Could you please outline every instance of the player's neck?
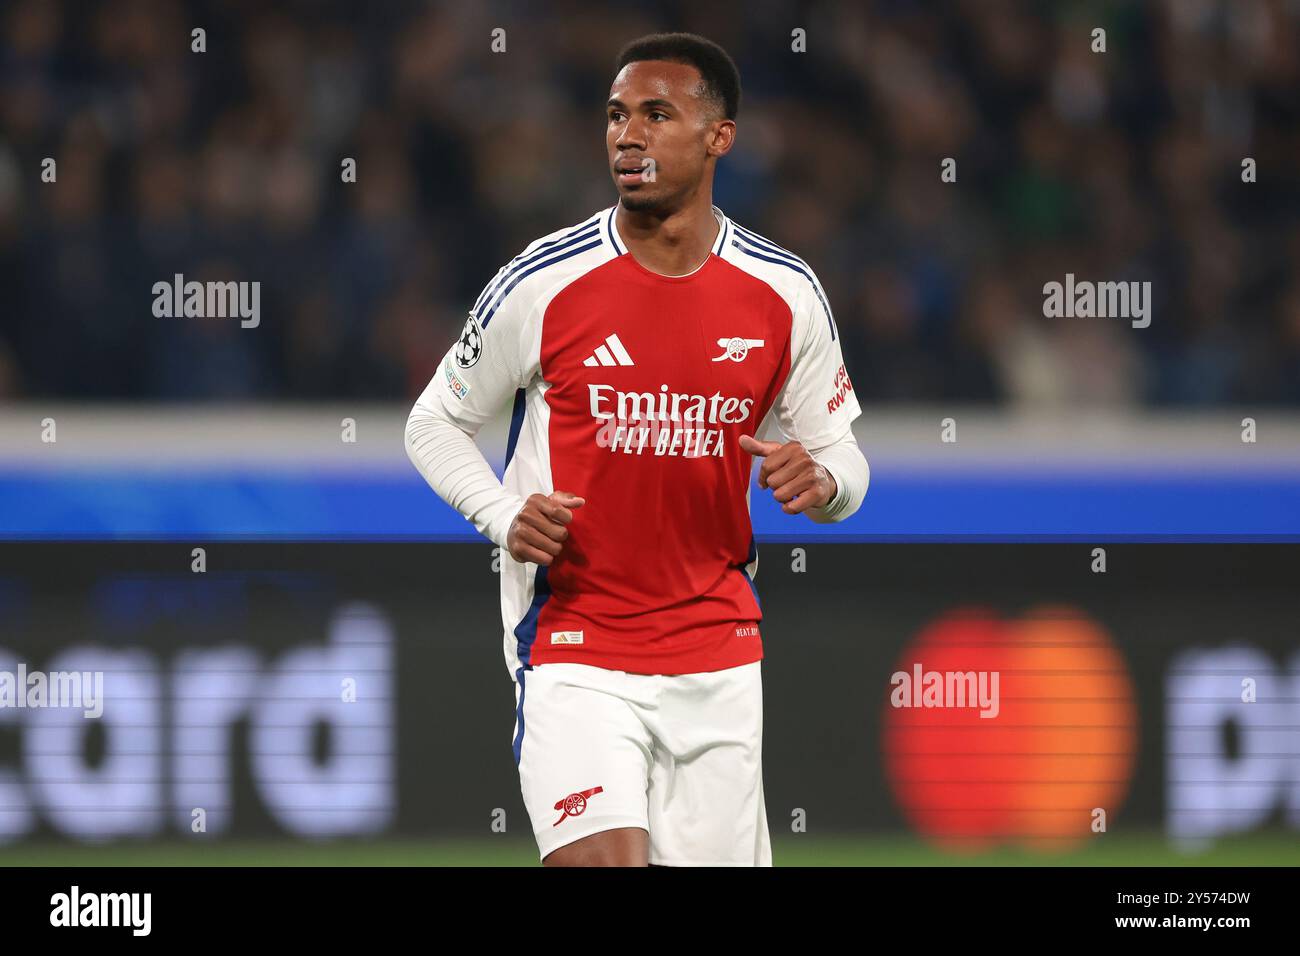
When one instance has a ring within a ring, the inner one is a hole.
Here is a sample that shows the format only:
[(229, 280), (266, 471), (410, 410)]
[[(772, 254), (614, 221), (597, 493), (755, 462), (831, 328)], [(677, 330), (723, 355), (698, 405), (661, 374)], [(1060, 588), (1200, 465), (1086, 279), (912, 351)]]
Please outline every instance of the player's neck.
[(653, 272), (666, 276), (682, 276), (694, 272), (707, 260), (720, 227), (714, 214), (710, 195), (704, 195), (700, 200), (666, 214), (658, 211), (629, 211), (620, 203), (615, 215), (616, 226), (629, 251), (640, 265)]

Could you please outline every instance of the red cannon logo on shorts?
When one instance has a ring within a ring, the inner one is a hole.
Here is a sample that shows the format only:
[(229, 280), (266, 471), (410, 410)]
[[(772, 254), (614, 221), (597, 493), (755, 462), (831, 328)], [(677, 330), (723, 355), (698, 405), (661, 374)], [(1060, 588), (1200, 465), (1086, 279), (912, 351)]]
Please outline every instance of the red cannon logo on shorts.
[(570, 816), (579, 816), (585, 811), (588, 798), (603, 791), (601, 785), (590, 789), (570, 794), (555, 803), (554, 809), (562, 811), (561, 816), (552, 826), (557, 826)]

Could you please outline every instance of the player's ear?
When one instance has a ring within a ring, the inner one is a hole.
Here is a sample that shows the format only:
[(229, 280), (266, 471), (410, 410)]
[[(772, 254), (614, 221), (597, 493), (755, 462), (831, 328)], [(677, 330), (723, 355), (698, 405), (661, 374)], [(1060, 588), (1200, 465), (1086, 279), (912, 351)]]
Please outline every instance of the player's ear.
[(707, 151), (709, 156), (720, 157), (726, 155), (734, 144), (736, 132), (736, 125), (733, 120), (721, 119), (710, 124), (709, 142)]

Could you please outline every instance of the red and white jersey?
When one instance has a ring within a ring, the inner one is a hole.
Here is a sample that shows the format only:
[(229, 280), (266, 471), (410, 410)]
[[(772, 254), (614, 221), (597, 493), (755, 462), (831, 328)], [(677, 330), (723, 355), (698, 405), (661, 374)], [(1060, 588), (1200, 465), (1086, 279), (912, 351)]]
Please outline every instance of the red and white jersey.
[(503, 487), (521, 497), (558, 489), (582, 496), (561, 554), (548, 568), (501, 555), (501, 588), (506, 660), (511, 671), (547, 662), (575, 662), (644, 675), (717, 671), (762, 659), (760, 605), (753, 583), (758, 561), (748, 510), (752, 459), (739, 445), (740, 434), (762, 435), (771, 413), (785, 440), (798, 440), (811, 451), (842, 439), (861, 411), (844, 368), (833, 312), (813, 271), (802, 260), (715, 212), (720, 228), (709, 258), (689, 276), (667, 277), (647, 270), (629, 253), (615, 223), (616, 206), (534, 242), (501, 269), (476, 301), (460, 339), (445, 355), (432, 388), (447, 416), (472, 435), (514, 397)]

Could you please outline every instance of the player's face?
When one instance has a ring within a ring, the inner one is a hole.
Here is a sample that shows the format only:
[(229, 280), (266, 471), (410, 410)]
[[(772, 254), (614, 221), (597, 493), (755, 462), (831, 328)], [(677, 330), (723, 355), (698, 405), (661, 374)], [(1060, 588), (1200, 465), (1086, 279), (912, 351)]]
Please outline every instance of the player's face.
[(696, 95), (702, 81), (698, 70), (691, 65), (662, 61), (641, 61), (625, 65), (613, 82), (607, 107), (607, 148), (612, 175), (623, 207), (635, 211), (675, 209), (698, 188), (706, 173), (709, 159), (728, 151), (735, 125), (712, 112), (709, 103)]

